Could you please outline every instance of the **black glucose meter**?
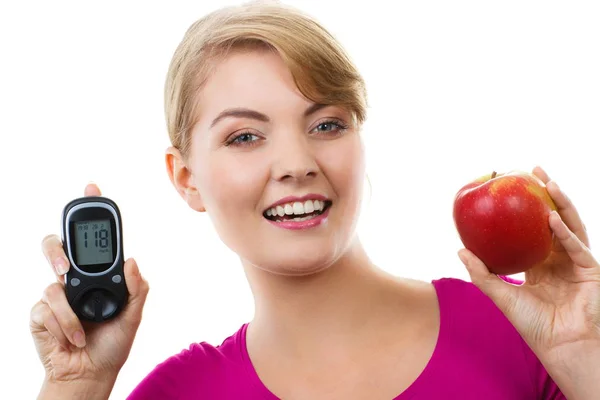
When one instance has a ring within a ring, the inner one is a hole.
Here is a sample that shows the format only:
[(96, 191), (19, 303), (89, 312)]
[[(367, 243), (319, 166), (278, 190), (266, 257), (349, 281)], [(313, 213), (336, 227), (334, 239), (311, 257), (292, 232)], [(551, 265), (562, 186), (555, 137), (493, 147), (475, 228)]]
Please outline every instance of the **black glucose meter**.
[(65, 277), (65, 287), (68, 301), (78, 318), (86, 320), (100, 322), (113, 318), (119, 313), (127, 302), (128, 294), (125, 282), (124, 267), (122, 225), (120, 212), (115, 202), (103, 196), (87, 196), (70, 201), (64, 208), (62, 215), (62, 237), (63, 247), (71, 266)]

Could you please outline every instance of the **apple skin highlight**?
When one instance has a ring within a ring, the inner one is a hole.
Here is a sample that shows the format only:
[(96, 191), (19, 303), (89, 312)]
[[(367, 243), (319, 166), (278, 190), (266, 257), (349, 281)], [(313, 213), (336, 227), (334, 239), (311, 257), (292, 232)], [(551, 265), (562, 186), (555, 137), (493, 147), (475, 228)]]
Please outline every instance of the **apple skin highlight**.
[(544, 183), (533, 174), (520, 171), (513, 171), (503, 174), (494, 173), (479, 178), (462, 187), (455, 196), (453, 208), (453, 219), (460, 238), (464, 246), (484, 262), (491, 272), (501, 275), (508, 275), (524, 272), (544, 261), (551, 254), (554, 236), (549, 224), (549, 215), (556, 207), (547, 191)]

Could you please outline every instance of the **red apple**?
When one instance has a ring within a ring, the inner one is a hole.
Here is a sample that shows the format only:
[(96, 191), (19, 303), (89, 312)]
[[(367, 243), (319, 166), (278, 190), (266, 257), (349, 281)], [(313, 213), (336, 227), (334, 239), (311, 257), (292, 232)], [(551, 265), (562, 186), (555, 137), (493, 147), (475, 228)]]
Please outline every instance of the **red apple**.
[(557, 208), (548, 193), (545, 184), (533, 174), (520, 171), (512, 171), (505, 174), (494, 173), (482, 177), (462, 187), (457, 193), (454, 200), (453, 215), (455, 225), (463, 245), (483, 261), (491, 272), (502, 275), (508, 275), (526, 271), (545, 260), (550, 254), (553, 242), (553, 233), (549, 225), (549, 213)]

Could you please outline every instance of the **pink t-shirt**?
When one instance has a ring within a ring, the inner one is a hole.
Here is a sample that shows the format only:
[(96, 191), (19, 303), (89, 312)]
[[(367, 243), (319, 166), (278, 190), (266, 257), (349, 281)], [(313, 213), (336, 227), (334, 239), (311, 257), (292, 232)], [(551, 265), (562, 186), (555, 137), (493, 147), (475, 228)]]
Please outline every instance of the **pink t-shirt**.
[[(452, 278), (443, 278), (432, 282), (436, 290), (440, 307), (440, 332), (435, 350), (427, 366), (416, 380), (393, 400), (442, 399), (481, 400), (545, 400), (566, 399), (537, 358), (510, 323), (490, 299), (471, 283)], [(130, 394), (129, 400), (175, 399), (264, 400), (275, 400), (279, 399), (261, 382), (248, 356), (245, 339), (247, 323), (217, 347), (204, 342), (192, 344), (189, 348), (159, 364)]]

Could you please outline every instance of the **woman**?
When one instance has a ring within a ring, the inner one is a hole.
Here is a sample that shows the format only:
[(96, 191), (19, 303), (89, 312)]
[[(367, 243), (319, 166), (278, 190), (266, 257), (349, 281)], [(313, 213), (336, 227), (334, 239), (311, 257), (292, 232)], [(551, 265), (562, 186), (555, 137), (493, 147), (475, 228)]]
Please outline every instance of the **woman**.
[[(545, 263), (527, 272), (525, 285), (513, 285), (488, 272), (484, 264), (465, 248), (458, 253), (474, 283), (447, 278), (425, 283), (391, 276), (372, 264), (355, 233), (365, 173), (361, 128), (367, 114), (364, 81), (340, 45), (318, 23), (290, 8), (271, 3), (221, 9), (196, 22), (187, 32), (172, 61), (166, 86), (166, 116), (171, 143), (165, 158), (168, 174), (176, 190), (192, 209), (209, 214), (220, 237), (239, 256), (256, 301), (255, 317), (217, 347), (199, 342), (155, 367), (133, 392), (129, 399), (441, 399), (592, 399), (600, 392), (600, 266), (589, 251), (587, 234), (574, 206), (540, 167), (533, 171), (546, 185), (559, 210), (548, 219), (557, 239), (552, 254)], [(80, 324), (65, 299), (62, 277), (69, 267), (58, 238), (53, 234), (43, 240), (43, 251), (54, 267), (58, 278), (31, 311), (31, 332), (47, 374), (39, 398), (107, 399), (121, 367), (125, 363), (141, 319), (148, 288), (133, 258), (125, 262), (126, 281), (130, 296), (126, 309), (114, 320), (98, 325)], [(85, 189), (87, 195), (101, 194), (92, 184)]]

